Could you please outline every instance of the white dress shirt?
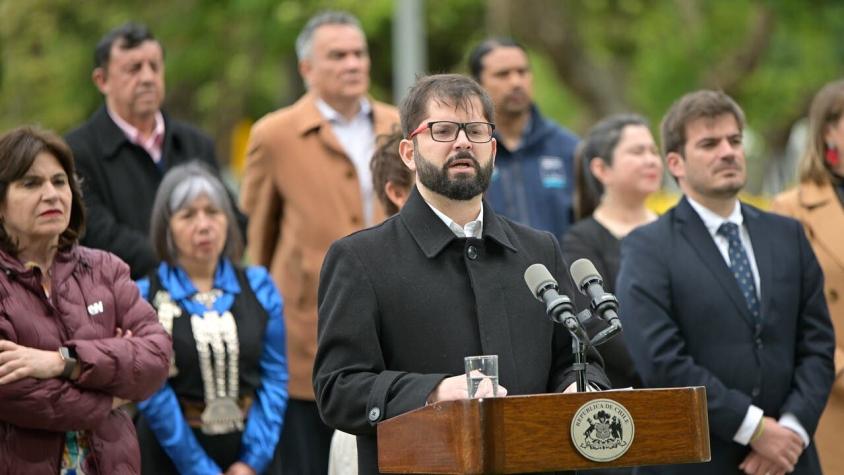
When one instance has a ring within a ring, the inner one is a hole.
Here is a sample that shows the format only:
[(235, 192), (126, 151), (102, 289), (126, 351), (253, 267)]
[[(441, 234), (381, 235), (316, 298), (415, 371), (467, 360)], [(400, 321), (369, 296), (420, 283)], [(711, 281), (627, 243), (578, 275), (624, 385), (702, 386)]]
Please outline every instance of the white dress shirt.
[(476, 219), (469, 222), (462, 227), (455, 222), (449, 217), (440, 211), (435, 207), (426, 201), (426, 203), (432, 210), (456, 236), (462, 238), (469, 237), (481, 239), (482, 237), (483, 225), (483, 203), (481, 203), (480, 211)]
[(375, 148), (375, 138), (371, 103), (365, 98), (361, 98), (359, 111), (353, 118), (348, 120), (319, 97), (316, 101), (316, 106), (323, 117), (328, 120), (336, 137), (354, 165), (358, 178), (362, 198), (364, 223), (367, 227), (373, 224), (374, 214), (375, 194), (373, 188), (370, 164)]

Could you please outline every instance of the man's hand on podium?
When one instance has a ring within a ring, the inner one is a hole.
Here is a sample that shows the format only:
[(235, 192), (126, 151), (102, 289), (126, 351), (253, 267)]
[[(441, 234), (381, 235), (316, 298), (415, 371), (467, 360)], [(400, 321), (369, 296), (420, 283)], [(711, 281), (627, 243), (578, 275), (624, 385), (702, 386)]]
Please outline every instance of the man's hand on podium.
[[(427, 398), (427, 403), (431, 404), (442, 401), (447, 401), (465, 399), (469, 399), (467, 378), (464, 374), (443, 379)], [(482, 381), (478, 389), (477, 397), (492, 397), (492, 383), (489, 379)], [(506, 396), (508, 391), (504, 386), (498, 385), (497, 397), (501, 397)]]

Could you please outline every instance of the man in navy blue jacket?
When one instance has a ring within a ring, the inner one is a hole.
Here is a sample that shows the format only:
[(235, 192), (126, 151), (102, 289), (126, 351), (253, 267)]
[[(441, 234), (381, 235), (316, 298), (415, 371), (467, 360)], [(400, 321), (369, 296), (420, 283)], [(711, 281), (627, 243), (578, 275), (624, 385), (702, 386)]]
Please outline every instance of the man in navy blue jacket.
[(485, 197), (499, 214), (535, 228), (550, 231), (560, 239), (573, 219), (573, 195), (574, 189), (573, 158), (578, 139), (574, 134), (542, 116), (533, 101), (532, 74), (525, 49), (510, 38), (493, 38), (480, 43), (470, 54), (469, 63), (471, 74), (489, 93), (495, 105), (496, 138), (498, 145), (495, 170)]
[(687, 94), (673, 104), (662, 123), (662, 140), (668, 168), (685, 195), (677, 205), (651, 224), (637, 228), (622, 241), (620, 269), (616, 287), (625, 331), (623, 335), (646, 388), (705, 386), (710, 434), (711, 461), (704, 464), (637, 468), (639, 474), (821, 474), (817, 452), (811, 440), (834, 380), (834, 336), (824, 295), (823, 274), (799, 222), (745, 205), (736, 197), (748, 179), (742, 138), (745, 122), (741, 108), (723, 92), (703, 90)]

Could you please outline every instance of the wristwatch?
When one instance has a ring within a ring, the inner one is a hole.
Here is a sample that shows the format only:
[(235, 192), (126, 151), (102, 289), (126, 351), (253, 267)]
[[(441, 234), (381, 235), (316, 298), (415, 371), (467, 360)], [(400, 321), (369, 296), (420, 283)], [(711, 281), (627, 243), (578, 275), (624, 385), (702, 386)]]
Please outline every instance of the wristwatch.
[(58, 350), (64, 364), (64, 368), (60, 376), (65, 379), (69, 379), (75, 369), (76, 369), (78, 362), (77, 356), (75, 350), (64, 346), (62, 346)]

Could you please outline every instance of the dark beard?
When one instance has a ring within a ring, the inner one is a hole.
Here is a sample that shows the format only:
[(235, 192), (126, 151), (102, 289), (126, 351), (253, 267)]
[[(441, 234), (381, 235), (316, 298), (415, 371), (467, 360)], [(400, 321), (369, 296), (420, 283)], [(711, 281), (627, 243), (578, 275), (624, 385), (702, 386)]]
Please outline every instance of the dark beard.
[[(440, 170), (419, 153), (415, 152), (416, 169), (420, 182), (432, 191), (453, 200), (467, 201), (483, 193), (489, 185), (493, 169), (493, 161), (482, 167), (472, 154), (465, 152), (459, 152), (448, 159)], [(459, 159), (470, 159), (475, 172), (472, 176), (465, 174), (460, 174), (454, 179), (449, 178), (448, 171), (450, 165)]]

